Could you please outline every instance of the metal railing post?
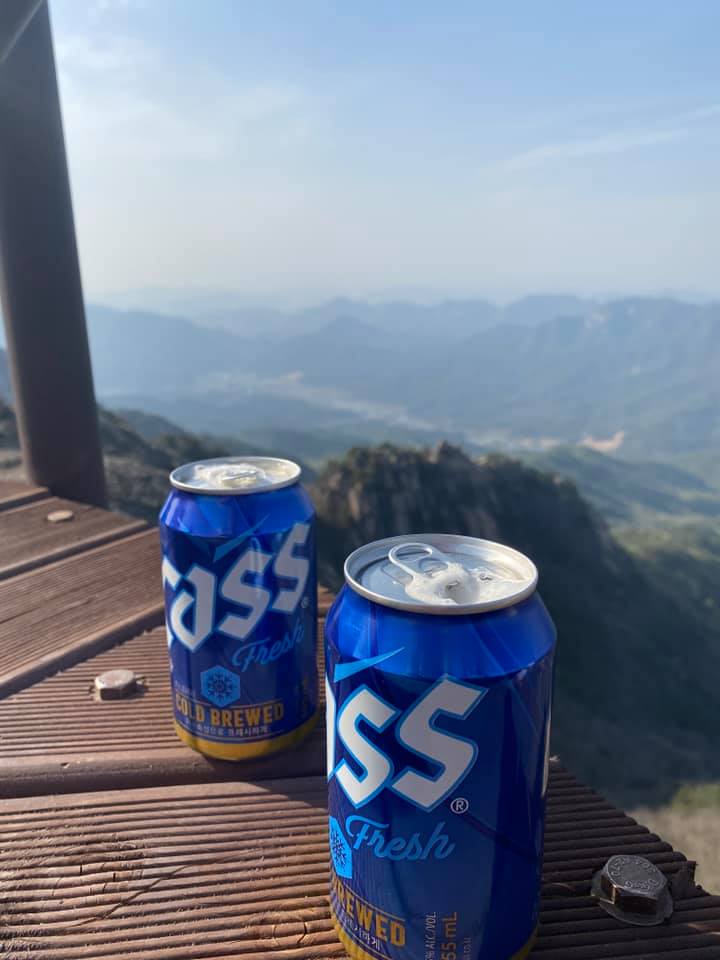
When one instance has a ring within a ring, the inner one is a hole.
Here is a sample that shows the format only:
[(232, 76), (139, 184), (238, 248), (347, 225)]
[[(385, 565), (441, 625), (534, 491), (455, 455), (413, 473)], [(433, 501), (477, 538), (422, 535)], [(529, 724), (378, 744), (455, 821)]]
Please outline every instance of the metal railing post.
[[(53, 493), (87, 503), (106, 505), (107, 496), (92, 375), (50, 23), (47, 0), (2, 0), (0, 47), (0, 287), (19, 434), (26, 473), (30, 482), (48, 487)], [(15, 14), (15, 22), (3, 21), (3, 17)]]

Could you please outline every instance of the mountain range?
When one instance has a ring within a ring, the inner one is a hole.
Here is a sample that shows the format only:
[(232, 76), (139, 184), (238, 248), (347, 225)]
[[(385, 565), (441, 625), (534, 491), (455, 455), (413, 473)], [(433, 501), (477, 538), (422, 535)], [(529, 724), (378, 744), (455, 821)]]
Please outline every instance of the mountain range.
[[(604, 303), (570, 297), (529, 297), (502, 308), (485, 301), (449, 301), (432, 305), (336, 300), (299, 313), (236, 311), (233, 331), (167, 315), (92, 306), (87, 307), (95, 381), (99, 397), (110, 406), (145, 410), (182, 424), (188, 430), (242, 437), (259, 446), (285, 444), (295, 454), (316, 460), (342, 452), (354, 443), (433, 444), (446, 436), (476, 452), (495, 449), (537, 451), (564, 443), (614, 451), (624, 458), (671, 461), (713, 479), (720, 476), (720, 305), (712, 302), (700, 305), (664, 298), (633, 298)], [(0, 393), (9, 394), (6, 364), (0, 361)]]
[(318, 329), (339, 317), (352, 317), (380, 329), (432, 336), (445, 335), (459, 338), (503, 321), (533, 325), (560, 315), (584, 314), (601, 301), (564, 294), (536, 294), (524, 297), (503, 306), (481, 298), (423, 300), (403, 299), (396, 296), (373, 302), (349, 297), (336, 297), (310, 307), (288, 310), (238, 304), (237, 294), (210, 291), (180, 292), (144, 290), (131, 294), (111, 297), (106, 303), (116, 309), (137, 310), (140, 303), (144, 309), (167, 316), (183, 316), (202, 326), (219, 327), (244, 336), (286, 336)]
[(370, 305), (338, 300), (273, 326), (263, 335), (248, 322), (241, 332), (203, 326), (182, 318), (92, 306), (87, 309), (97, 391), (104, 402), (159, 414), (192, 429), (245, 437), (250, 430), (261, 444), (263, 431), (289, 430), (310, 436), (322, 430), (329, 453), (343, 447), (334, 434), (362, 441), (429, 442), (452, 435), (476, 452), (497, 448), (539, 450), (559, 444), (585, 444), (633, 458), (673, 460), (680, 464), (704, 456), (702, 469), (720, 476), (720, 458), (710, 452), (720, 447), (720, 303), (694, 304), (668, 299), (635, 298), (601, 303), (574, 298), (529, 298), (501, 309), (483, 301), (450, 302), (427, 308), (405, 304)]

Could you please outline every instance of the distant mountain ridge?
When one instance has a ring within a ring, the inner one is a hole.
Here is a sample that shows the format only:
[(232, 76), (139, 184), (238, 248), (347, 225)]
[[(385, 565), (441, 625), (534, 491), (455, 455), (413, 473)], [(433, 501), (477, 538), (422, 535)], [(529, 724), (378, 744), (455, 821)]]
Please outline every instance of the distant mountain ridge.
[(190, 415), (192, 428), (239, 435), (257, 426), (288, 428), (292, 416), (298, 429), (361, 427), (363, 420), (382, 420), (435, 434), (460, 432), (471, 446), (489, 448), (606, 441), (613, 437), (624, 455), (651, 458), (691, 456), (720, 444), (720, 303), (696, 305), (668, 299), (632, 298), (606, 303), (551, 297), (528, 298), (501, 310), (492, 305), (452, 303), (430, 307), (387, 305), (356, 309), (360, 316), (344, 312), (357, 308), (346, 301), (323, 308), (312, 323), (282, 334), (243, 336), (155, 314), (89, 308), (88, 315), (96, 383), (100, 396), (181, 421)]
[(201, 379), (234, 367), (243, 350), (243, 340), (225, 331), (199, 327), (186, 319), (141, 311), (126, 312), (90, 305), (87, 309), (88, 329), (96, 388), (99, 393), (128, 392), (162, 392), (169, 387), (188, 386)]
[(451, 337), (456, 341), (479, 330), (502, 322), (535, 325), (561, 315), (577, 315), (586, 313), (597, 307), (598, 301), (568, 295), (538, 294), (521, 298), (504, 306), (482, 298), (446, 299), (431, 303), (420, 303), (395, 298), (381, 302), (372, 302), (345, 297), (337, 297), (315, 306), (295, 311), (264, 310), (247, 308), (202, 311), (197, 309), (191, 316), (200, 324), (218, 325), (246, 336), (261, 334), (289, 335), (321, 328), (337, 317), (352, 317), (388, 334), (399, 333), (432, 337)]
[(423, 338), (461, 340), (481, 330), (502, 323), (525, 326), (535, 326), (560, 316), (588, 314), (600, 306), (599, 301), (568, 295), (537, 294), (523, 297), (504, 306), (479, 298), (441, 300), (435, 303), (418, 303), (402, 300), (371, 302), (345, 297), (337, 297), (311, 307), (293, 311), (251, 307), (199, 310), (196, 306), (188, 313), (135, 308), (104, 306), (94, 301), (86, 307), (90, 315), (107, 311), (131, 316), (138, 315), (168, 320), (184, 320), (204, 329), (218, 329), (246, 338), (268, 337), (279, 339), (320, 331), (339, 319), (352, 319), (359, 325), (365, 324), (389, 337), (418, 335)]

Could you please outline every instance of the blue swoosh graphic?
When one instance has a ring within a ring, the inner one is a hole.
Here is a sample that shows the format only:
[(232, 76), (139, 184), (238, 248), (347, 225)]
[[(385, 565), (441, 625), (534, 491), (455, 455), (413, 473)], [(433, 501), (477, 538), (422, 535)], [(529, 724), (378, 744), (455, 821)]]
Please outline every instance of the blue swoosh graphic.
[(232, 540), (216, 548), (213, 559), (215, 563), (221, 559), (255, 533), (264, 523), (268, 516), (264, 517), (254, 525)]
[(339, 663), (335, 665), (334, 678), (334, 682), (340, 681), (356, 674), (370, 667), (378, 664), (392, 657), (403, 650), (404, 646), (393, 651), (376, 656), (346, 663)]

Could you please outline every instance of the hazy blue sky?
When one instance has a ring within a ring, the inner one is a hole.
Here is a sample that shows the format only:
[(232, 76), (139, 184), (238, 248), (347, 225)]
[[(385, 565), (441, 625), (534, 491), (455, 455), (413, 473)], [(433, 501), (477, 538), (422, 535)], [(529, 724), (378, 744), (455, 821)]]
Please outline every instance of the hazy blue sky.
[(507, 296), (548, 289), (598, 293), (673, 289), (718, 294), (720, 249), (720, 4), (714, 0), (566, 2), (351, 2), (199, 0), (51, 0), (78, 231), (87, 293), (145, 287), (218, 286), (269, 299), (378, 294), (407, 288), (443, 294)]

